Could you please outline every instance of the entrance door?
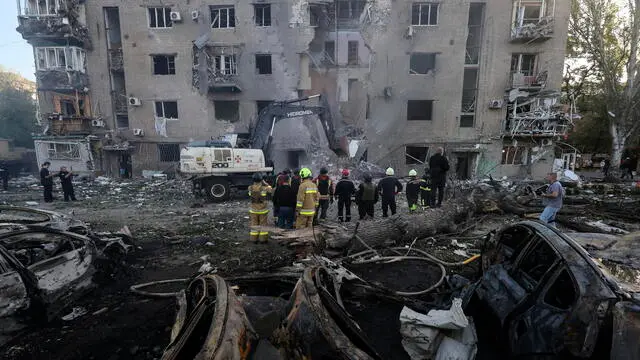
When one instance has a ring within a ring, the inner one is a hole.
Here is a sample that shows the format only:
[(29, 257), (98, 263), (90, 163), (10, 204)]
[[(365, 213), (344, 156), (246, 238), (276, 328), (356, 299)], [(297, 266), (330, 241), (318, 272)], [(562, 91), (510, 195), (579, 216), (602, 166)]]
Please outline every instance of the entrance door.
[(474, 154), (466, 152), (468, 153), (453, 153), (456, 157), (456, 174), (458, 179), (462, 180), (466, 180), (471, 178), (471, 167)]
[(119, 160), (119, 174), (121, 178), (130, 178), (132, 173), (132, 164), (131, 155), (127, 153), (128, 154), (124, 154), (120, 155)]

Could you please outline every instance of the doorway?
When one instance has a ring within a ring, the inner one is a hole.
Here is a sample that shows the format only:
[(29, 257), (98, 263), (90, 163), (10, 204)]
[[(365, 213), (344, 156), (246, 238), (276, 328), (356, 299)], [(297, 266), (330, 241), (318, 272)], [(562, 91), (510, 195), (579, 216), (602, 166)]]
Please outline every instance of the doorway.
[(131, 155), (129, 154), (123, 154), (119, 156), (119, 174), (121, 178), (131, 178), (132, 174), (132, 164)]
[(472, 166), (475, 154), (468, 152), (462, 153), (453, 153), (456, 158), (456, 173), (457, 179), (462, 180), (467, 180), (471, 178), (472, 172)]
[(295, 168), (299, 168), (306, 160), (306, 155), (304, 151), (302, 150), (291, 150), (287, 151), (287, 162), (288, 166), (287, 167), (295, 169)]

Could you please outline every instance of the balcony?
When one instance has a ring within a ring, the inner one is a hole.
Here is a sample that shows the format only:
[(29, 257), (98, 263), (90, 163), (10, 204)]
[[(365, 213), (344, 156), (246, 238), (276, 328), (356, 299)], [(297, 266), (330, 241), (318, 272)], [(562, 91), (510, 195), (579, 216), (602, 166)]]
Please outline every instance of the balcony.
[(50, 126), (50, 131), (52, 135), (64, 136), (71, 135), (84, 135), (92, 133), (92, 119), (87, 117), (79, 116), (73, 116), (58, 114), (46, 114), (45, 116)]
[(44, 70), (36, 70), (36, 77), (37, 89), (40, 91), (79, 91), (84, 93), (89, 85), (88, 77), (84, 72), (72, 70), (58, 69), (48, 69)]
[(231, 45), (229, 46), (206, 46), (201, 49), (197, 49), (194, 45), (192, 73), (192, 84), (194, 88), (200, 88), (201, 77), (201, 71), (205, 72), (200, 66), (199, 59), (202, 55), (206, 60), (206, 87), (209, 92), (216, 93), (234, 93), (243, 91), (240, 84), (236, 59), (240, 51), (238, 46)]
[(60, 15), (37, 16), (27, 15), (22, 15), (18, 17), (19, 25), (16, 30), (21, 34), (23, 38), (33, 45), (38, 45), (39, 41), (63, 40), (70, 40), (70, 44), (86, 48), (90, 48), (90, 40), (87, 28), (72, 18)]
[(128, 104), (127, 97), (125, 93), (121, 93), (116, 91), (112, 91), (111, 93), (113, 105), (114, 107), (115, 113), (119, 115), (127, 115), (128, 113)]
[(237, 74), (225, 74), (210, 68), (208, 68), (207, 71), (208, 82), (208, 86), (209, 92), (242, 92), (241, 88), (239, 84), (239, 78)]
[(523, 72), (510, 72), (509, 77), (510, 81), (507, 87), (509, 89), (517, 89), (530, 90), (541, 89), (545, 87), (548, 73), (547, 71), (543, 71), (539, 73)]
[(532, 43), (545, 41), (553, 37), (554, 23), (554, 19), (551, 17), (545, 17), (536, 22), (524, 23), (521, 25), (515, 25), (511, 31), (511, 42), (516, 43)]
[(507, 122), (506, 133), (513, 137), (551, 137), (553, 138), (562, 137), (566, 135), (570, 127), (570, 121), (561, 114), (554, 114), (553, 117), (518, 116), (514, 118), (510, 118)]
[(111, 71), (116, 72), (123, 72), (124, 70), (123, 59), (123, 53), (121, 48), (118, 48), (114, 49), (110, 49), (108, 50), (109, 60), (109, 66)]

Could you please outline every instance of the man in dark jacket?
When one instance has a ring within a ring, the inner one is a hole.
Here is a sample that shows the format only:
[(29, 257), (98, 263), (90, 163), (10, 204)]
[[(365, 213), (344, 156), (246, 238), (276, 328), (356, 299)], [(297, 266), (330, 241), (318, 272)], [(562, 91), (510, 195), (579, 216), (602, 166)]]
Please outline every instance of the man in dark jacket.
[(44, 189), (44, 201), (48, 203), (53, 201), (53, 197), (52, 193), (53, 187), (53, 177), (56, 174), (51, 174), (49, 171), (50, 162), (47, 161), (42, 164), (40, 172), (41, 181), (41, 185), (43, 185)]
[[(447, 176), (447, 172), (450, 168), (448, 160), (446, 158), (443, 154), (444, 150), (442, 147), (438, 147), (435, 154), (429, 158), (429, 165), (431, 173), (432, 187), (432, 204), (436, 207), (440, 207), (444, 197), (444, 192)], [(437, 202), (436, 199), (436, 191), (437, 193)]]
[(364, 176), (364, 182), (360, 184), (358, 190), (356, 194), (356, 203), (358, 204), (358, 208), (360, 220), (364, 220), (368, 216), (372, 218), (374, 217), (374, 205), (378, 200), (378, 192), (375, 185), (372, 182), (372, 178), (370, 174), (366, 173), (365, 172)]
[(319, 201), (318, 209), (316, 210), (314, 222), (317, 222), (319, 212), (319, 218), (323, 220), (326, 219), (327, 211), (330, 203), (333, 203), (333, 184), (331, 179), (328, 175), (328, 170), (323, 167), (320, 171), (320, 175), (313, 181), (318, 188), (319, 196), (320, 200)]
[[(342, 169), (342, 177), (337, 183), (335, 189), (335, 197), (338, 201), (338, 218), (340, 222), (347, 221), (345, 222), (350, 222), (351, 218), (351, 198), (355, 193), (355, 186), (353, 182), (349, 179), (349, 169)], [(343, 217), (343, 210), (344, 210), (346, 217)]]
[(9, 170), (7, 166), (0, 162), (0, 180), (2, 183), (2, 188), (4, 191), (8, 191), (8, 186)]
[(297, 193), (293, 191), (290, 185), (290, 180), (288, 176), (279, 175), (278, 179), (278, 183), (273, 195), (274, 208), (276, 206), (279, 210), (277, 226), (284, 229), (292, 229), (294, 220), (294, 210), (296, 206), (296, 199)]
[(432, 204), (431, 205), (432, 197), (431, 193), (432, 191), (432, 183), (429, 169), (425, 169), (425, 172), (420, 181), (420, 191), (421, 205), (423, 209), (429, 208)]
[(395, 173), (393, 168), (389, 167), (386, 171), (386, 177), (381, 180), (378, 184), (377, 189), (382, 197), (382, 207), (383, 217), (388, 217), (388, 209), (391, 208), (391, 214), (394, 215), (396, 214), (396, 194), (400, 193), (403, 189), (402, 185), (394, 175)]
[(418, 206), (417, 205), (420, 192), (420, 180), (417, 179), (417, 173), (413, 168), (409, 173), (410, 179), (406, 186), (406, 194), (408, 205), (410, 212), (416, 211)]
[(64, 201), (75, 201), (77, 200), (75, 196), (72, 180), (73, 174), (64, 166), (63, 165), (57, 175), (60, 179), (61, 184), (63, 191), (64, 197)]

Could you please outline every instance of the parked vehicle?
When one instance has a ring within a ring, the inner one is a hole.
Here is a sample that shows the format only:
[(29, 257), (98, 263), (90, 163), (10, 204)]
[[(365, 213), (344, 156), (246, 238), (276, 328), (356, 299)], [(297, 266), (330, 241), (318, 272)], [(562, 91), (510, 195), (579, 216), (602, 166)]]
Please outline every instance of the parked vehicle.
[[(637, 342), (640, 332), (640, 276), (614, 277), (608, 270), (605, 262), (598, 262), (575, 240), (566, 234), (539, 222), (526, 221), (508, 226), (497, 233), (491, 241), (490, 248), (483, 256), (483, 275), (474, 285), (466, 309), (468, 315), (475, 316), (480, 338), (480, 346), (491, 344), (502, 346), (506, 353), (500, 356), (520, 358), (567, 359), (576, 358), (605, 359), (609, 358), (640, 359), (640, 347)], [(602, 251), (601, 243), (606, 242), (608, 251), (615, 251), (617, 241), (596, 236), (590, 240), (581, 235), (580, 241), (584, 246)]]

